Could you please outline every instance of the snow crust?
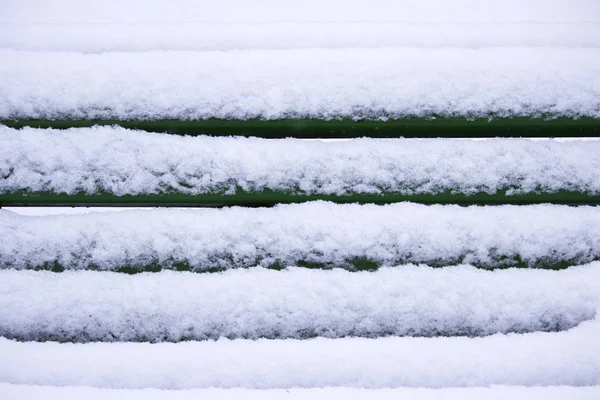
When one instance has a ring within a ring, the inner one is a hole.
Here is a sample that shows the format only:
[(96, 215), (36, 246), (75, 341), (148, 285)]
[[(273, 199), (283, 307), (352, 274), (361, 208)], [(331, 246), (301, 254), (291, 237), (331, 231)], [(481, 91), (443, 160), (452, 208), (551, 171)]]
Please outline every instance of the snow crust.
[(448, 22), (374, 21), (324, 22), (320, 21), (218, 22), (164, 22), (146, 23), (124, 22), (104, 22), (30, 23), (0, 23), (0, 48), (39, 51), (68, 51), (86, 53), (96, 53), (120, 51), (205, 51), (311, 49), (333, 49), (411, 47), (439, 48), (448, 47), (478, 48), (495, 47), (600, 47), (600, 23), (587, 20), (567, 22), (562, 18), (558, 21), (504, 21)]
[(487, 2), (473, 0), (445, 1), (441, 0), (415, 1), (290, 0), (283, 2), (272, 0), (172, 1), (122, 0), (91, 1), (61, 0), (5, 0), (0, 18), (0, 48), (89, 52), (166, 50), (217, 50), (317, 48), (418, 47), (465, 47), (469, 48), (507, 46), (600, 47), (600, 6), (593, 0), (566, 1), (518, 0)]
[(24, 50), (43, 50), (89, 52), (167, 50), (234, 50), (249, 49), (411, 47), (464, 47), (468, 48), (516, 46), (600, 47), (600, 6), (593, 0), (565, 1), (543, 1), (539, 0), (482, 2), (474, 0), (448, 1), (439, 0), (419, 1), (340, 1), (249, 1), (237, 0), (213, 1), (86, 1), (72, 1), (14, 0), (5, 2), (0, 20), (0, 47)]
[(600, 117), (600, 48), (542, 48), (522, 47), (473, 49), (459, 48), (397, 48), (254, 50), (188, 52), (183, 51), (115, 52), (94, 54), (0, 50), (0, 119), (16, 118), (193, 119), (217, 118), (234, 119), (265, 118), (378, 118), (434, 115), (475, 117), (504, 116), (579, 116)]
[(373, 194), (393, 193), (412, 194), (434, 194), (448, 191), (467, 194), (508, 190), (508, 195), (521, 193), (552, 192), (567, 190), (593, 194), (600, 193), (600, 141), (536, 141), (515, 139), (471, 140), (427, 139), (380, 140), (372, 139), (326, 142), (291, 139), (274, 140), (236, 137), (185, 137), (123, 129), (119, 127), (98, 127), (63, 130), (25, 128), (20, 131), (0, 125), (0, 192), (25, 191), (50, 191), (72, 194), (78, 192), (92, 193), (103, 192), (117, 195), (178, 192), (188, 194), (254, 192), (269, 190), (300, 194), (346, 195), (354, 193)]
[(485, 271), (466, 266), (438, 269), (410, 265), (371, 272), (326, 271), (292, 268), (282, 272), (259, 268), (206, 275), (170, 271), (132, 275), (88, 271), (57, 273), (48, 272), (0, 270), (0, 336), (22, 340), (87, 342), (92, 341), (149, 341), (153, 342), (229, 338), (283, 338), (338, 337), (423, 336), (458, 335), (483, 336), (498, 333), (566, 330), (593, 318), (600, 305), (600, 262), (572, 268), (565, 271), (522, 270)]
[(140, 389), (145, 388), (178, 389), (221, 387), (226, 388), (242, 387), (252, 389), (327, 387), (337, 386), (372, 388), (425, 387), (471, 387), (495, 385), (542, 386), (583, 386), (600, 385), (600, 322), (597, 318), (565, 332), (498, 335), (481, 338), (390, 338), (368, 339), (361, 338), (335, 339), (318, 338), (302, 341), (261, 339), (256, 341), (238, 340), (150, 344), (146, 343), (115, 343), (61, 344), (56, 343), (18, 342), (0, 338), (0, 354), (4, 355), (0, 368), (0, 381), (8, 383), (65, 386), (81, 385), (108, 388)]
[[(270, 398), (274, 397), (353, 398), (597, 398), (600, 386), (600, 262), (557, 271), (527, 270), (482, 271), (466, 265), (436, 269), (406, 263), (445, 265), (466, 263), (489, 268), (516, 265), (543, 267), (586, 263), (600, 258), (600, 216), (593, 207), (429, 207), (403, 203), (387, 206), (338, 206), (321, 202), (268, 209), (153, 210), (66, 216), (28, 217), (0, 211), (0, 398)], [(382, 118), (438, 116), (485, 117), (600, 117), (600, 3), (593, 0), (420, 1), (348, 0), (265, 0), (149, 1), (5, 0), (0, 19), (0, 119), (29, 118), (181, 119)], [(594, 142), (360, 140), (331, 144), (285, 140), (183, 138), (106, 128), (63, 131), (0, 128), (0, 194), (17, 190), (127, 194), (182, 192), (192, 194), (271, 190), (306, 194), (487, 192), (509, 189), (509, 194), (564, 190), (600, 194), (600, 145)], [(159, 265), (202, 271), (256, 266), (209, 275), (167, 271), (133, 276), (108, 272), (124, 267), (139, 270)], [(46, 341), (179, 341), (189, 338), (203, 342), (62, 344)], [(302, 269), (291, 266), (357, 269), (387, 266), (374, 273)], [(60, 274), (20, 269), (60, 267), (103, 271), (70, 271)], [(381, 337), (392, 336), (478, 335), (483, 337)], [(131, 390), (143, 388), (196, 389), (187, 391)], [(259, 266), (289, 267), (278, 273)], [(5, 337), (46, 342), (15, 342)]]
[(527, 387), (499, 386), (468, 388), (449, 388), (437, 389), (415, 388), (374, 389), (345, 388), (341, 387), (308, 389), (269, 389), (265, 390), (247, 389), (221, 389), (217, 388), (177, 390), (143, 389), (136, 390), (124, 389), (107, 389), (88, 387), (59, 387), (0, 383), (0, 388), (5, 400), (24, 400), (46, 398), (58, 398), (64, 400), (103, 400), (107, 398), (114, 400), (172, 400), (211, 399), (226, 400), (232, 399), (267, 400), (285, 398), (291, 400), (309, 399), (322, 400), (342, 399), (363, 400), (395, 400), (399, 398), (408, 398), (416, 400), (437, 400), (441, 398), (451, 400), (503, 400), (507, 398), (518, 400), (565, 400), (569, 399), (588, 400), (596, 400), (600, 395), (600, 386), (576, 387), (559, 386), (541, 387)]
[(123, 266), (139, 271), (157, 265), (167, 269), (181, 267), (197, 271), (259, 266), (280, 268), (295, 265), (328, 268), (339, 267), (351, 269), (411, 263), (422, 263), (439, 266), (467, 263), (489, 268), (517, 265), (543, 268), (587, 263), (600, 257), (600, 215), (595, 207), (576, 207), (544, 205), (484, 207), (428, 206), (410, 203), (400, 203), (383, 206), (313, 202), (302, 204), (277, 206), (273, 208), (243, 208), (176, 210), (161, 209), (124, 211), (116, 213), (91, 213), (84, 215), (25, 216), (2, 210), (0, 214), (0, 225), (3, 235), (0, 245), (0, 267), (20, 269), (33, 268), (51, 268), (56, 264), (67, 269), (119, 270)]
[(526, 23), (536, 21), (552, 23), (557, 21), (574, 22), (600, 22), (600, 5), (594, 0), (512, 0), (484, 2), (477, 0), (423, 0), (419, 1), (401, 0), (392, 2), (385, 0), (288, 0), (284, 3), (277, 0), (206, 0), (199, 2), (192, 0), (110, 0), (81, 2), (77, 0), (7, 0), (0, 21), (4, 23), (102, 23), (143, 23), (216, 22), (233, 24), (241, 22), (264, 23), (279, 21), (284, 22), (347, 22), (356, 21), (375, 22), (396, 21), (419, 22), (499, 22), (510, 21)]

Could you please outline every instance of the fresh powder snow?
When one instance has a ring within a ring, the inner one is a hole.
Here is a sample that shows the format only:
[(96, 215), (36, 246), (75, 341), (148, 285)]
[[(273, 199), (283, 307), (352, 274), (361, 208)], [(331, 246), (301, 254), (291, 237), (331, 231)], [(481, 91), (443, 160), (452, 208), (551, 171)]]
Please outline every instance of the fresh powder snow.
[(177, 192), (187, 194), (260, 192), (266, 189), (294, 194), (344, 195), (357, 194), (435, 194), (447, 192), (464, 194), (487, 193), (492, 194), (506, 189), (507, 195), (544, 192), (552, 193), (562, 190), (593, 194), (600, 193), (600, 141), (534, 141), (523, 139), (458, 140), (438, 139), (402, 139), (398, 140), (364, 139), (328, 142), (287, 139), (276, 140), (236, 137), (190, 137), (130, 130), (118, 127), (96, 127), (65, 130), (25, 128), (18, 130), (0, 125), (0, 192), (24, 191), (51, 191), (59, 193), (110, 193), (118, 196)]
[(263, 269), (237, 270), (209, 275), (170, 271), (132, 275), (104, 272), (83, 271), (59, 273), (30, 271), (0, 270), (0, 336), (21, 340), (85, 342), (96, 341), (169, 341), (248, 338), (297, 339), (316, 337), (446, 336), (455, 335), (482, 336), (499, 333), (565, 330), (592, 319), (600, 305), (600, 262), (563, 271), (517, 269), (486, 271), (467, 266), (440, 268), (406, 265), (369, 272), (328, 271), (292, 268), (282, 272)]
[(4, 210), (0, 210), (0, 224), (3, 228), (4, 240), (0, 241), (0, 268), (30, 269), (45, 268), (116, 270), (125, 267), (140, 271), (159, 265), (166, 269), (186, 268), (197, 272), (259, 266), (277, 268), (298, 265), (326, 268), (369, 269), (406, 263), (422, 263), (439, 266), (467, 263), (486, 268), (495, 268), (511, 266), (550, 268), (587, 263), (600, 258), (600, 216), (594, 207), (578, 207), (543, 205), (528, 206), (468, 207), (399, 203), (382, 206), (353, 204), (341, 205), (325, 202), (312, 202), (264, 208), (242, 208), (175, 210), (165, 209), (124, 211), (117, 213), (92, 213), (81, 215), (26, 216)]
[(320, 388), (334, 386), (365, 388), (430, 387), (473, 387), (495, 385), (539, 386), (583, 386), (600, 385), (600, 320), (596, 318), (570, 330), (561, 332), (496, 335), (481, 338), (447, 337), (430, 338), (396, 337), (372, 339), (358, 338), (293, 340), (227, 340), (173, 343), (89, 343), (85, 344), (20, 342), (0, 338), (0, 351), (3, 361), (0, 365), (0, 381), (17, 384), (139, 389), (148, 388), (175, 389), (206, 388), (210, 387), (261, 389)]
[(65, 52), (37, 52), (0, 49), (0, 119), (29, 118), (59, 119), (63, 118), (104, 119), (195, 119), (218, 118), (234, 119), (325, 118), (397, 118), (413, 116), (508, 117), (524, 116), (531, 117), (600, 117), (600, 48), (561, 48), (527, 47), (470, 49), (462, 48), (393, 48), (252, 50), (191, 52), (187, 51), (112, 52), (97, 54)]
[(563, 400), (567, 399), (588, 400), (597, 400), (600, 395), (600, 387), (594, 386), (583, 387), (563, 386), (535, 387), (513, 386), (499, 386), (468, 388), (448, 388), (438, 389), (416, 388), (370, 389), (339, 387), (304, 389), (306, 388), (258, 390), (254, 389), (221, 389), (217, 388), (177, 390), (151, 389), (134, 390), (128, 389), (108, 389), (88, 387), (66, 387), (31, 385), (24, 385), (0, 383), (0, 391), (6, 400), (15, 400), (49, 398), (59, 398), (63, 400), (104, 400), (108, 398), (112, 400), (195, 400), (199, 399), (214, 400), (246, 399), (251, 400), (279, 400), (283, 398), (290, 400), (304, 400), (308, 398), (316, 400), (346, 399), (359, 400), (396, 400), (401, 397), (416, 400), (437, 400), (441, 398), (449, 400), (504, 400), (508, 398), (515, 400)]
[(479, 1), (475, 0), (448, 1), (442, 0), (398, 1), (372, 0), (288, 0), (284, 1), (263, 0), (143, 1), (91, 1), (5, 0), (0, 21), (0, 47), (25, 50), (75, 51), (85, 53), (116, 51), (278, 49), (301, 48), (463, 47), (468, 48), (521, 46), (570, 47), (600, 47), (600, 6), (596, 0), (563, 1), (531, 0)]
[[(429, 206), (405, 203), (382, 206), (317, 202), (264, 209), (133, 210), (79, 215), (26, 216), (0, 209), (0, 396), (2, 400), (51, 398), (72, 399), (304, 398), (327, 399), (586, 399), (600, 399), (600, 215), (597, 208), (553, 205), (481, 207)], [(600, 2), (593, 0), (420, 0), (252, 0), (4, 0), (0, 20), (0, 119), (261, 119), (302, 118), (376, 120), (411, 117), (510, 118), (600, 118)], [(182, 137), (105, 127), (63, 130), (0, 127), (0, 194), (41, 192), (128, 195), (179, 193), (192, 195), (271, 191), (315, 195), (481, 193), (515, 195), (566, 192), (600, 195), (600, 141), (459, 140), (356, 140), (328, 143), (281, 139)]]

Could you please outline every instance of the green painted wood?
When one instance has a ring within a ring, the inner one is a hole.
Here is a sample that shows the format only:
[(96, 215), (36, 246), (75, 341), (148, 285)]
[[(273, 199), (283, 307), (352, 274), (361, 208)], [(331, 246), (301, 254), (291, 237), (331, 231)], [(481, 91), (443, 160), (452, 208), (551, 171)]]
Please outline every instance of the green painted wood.
[(577, 192), (563, 191), (552, 193), (528, 193), (508, 196), (504, 190), (493, 194), (479, 193), (468, 195), (461, 193), (450, 193), (406, 195), (397, 193), (391, 193), (383, 195), (355, 194), (345, 196), (329, 195), (311, 195), (269, 191), (251, 193), (239, 192), (234, 195), (213, 194), (193, 195), (179, 193), (117, 196), (110, 194), (92, 194), (78, 193), (71, 195), (63, 193), (41, 192), (22, 192), (0, 193), (0, 206), (65, 206), (69, 207), (82, 206), (148, 207), (152, 206), (171, 207), (216, 207), (237, 205), (242, 206), (270, 206), (281, 203), (297, 203), (318, 200), (324, 200), (339, 203), (365, 203), (384, 204), (407, 201), (430, 204), (490, 205), (509, 204), (525, 205), (530, 204), (548, 203), (574, 205), (600, 205), (600, 194), (592, 194)]
[(18, 120), (0, 120), (0, 123), (10, 127), (19, 128), (27, 126), (39, 128), (49, 128), (64, 129), (74, 127), (88, 127), (96, 125), (118, 125), (126, 128), (175, 134), (227, 136), (232, 135), (253, 136), (267, 138), (295, 137), (300, 138), (340, 138), (369, 137), (380, 138), (413, 137), (418, 138), (441, 137), (589, 137), (600, 136), (600, 119), (588, 118), (575, 119), (566, 117), (551, 119), (519, 117), (515, 118), (476, 119), (468, 120), (462, 117), (438, 117), (434, 118), (413, 118), (391, 119), (386, 121), (341, 119), (337, 120), (297, 119), (263, 120), (256, 119), (246, 120), (227, 120), (217, 119), (195, 120), (89, 120), (74, 120), (70, 119), (52, 120), (26, 119)]
[[(563, 258), (559, 257), (540, 259), (531, 264), (523, 261), (518, 257), (508, 259), (492, 259), (486, 264), (470, 263), (475, 267), (480, 269), (491, 270), (518, 268), (554, 270), (563, 270), (575, 266), (585, 264), (591, 261), (582, 262), (579, 258)], [(168, 270), (179, 271), (187, 271), (197, 273), (213, 273), (222, 272), (232, 269), (211, 265), (206, 265), (199, 267), (192, 267), (187, 262), (182, 262), (172, 265), (156, 262), (140, 265), (123, 265), (116, 268), (114, 272), (134, 275), (139, 273), (148, 272), (154, 273)], [(340, 268), (351, 272), (364, 271), (376, 271), (383, 266), (377, 262), (365, 257), (350, 259), (346, 265), (327, 264), (311, 262), (300, 260), (293, 266), (310, 269), (323, 269), (327, 270)], [(49, 271), (58, 273), (71, 270), (56, 261), (28, 267), (27, 270)], [(434, 268), (441, 268), (465, 264), (462, 259), (441, 259), (435, 262), (428, 262), (428, 266)], [(287, 268), (274, 262), (263, 267), (272, 270), (284, 270)], [(90, 265), (85, 266), (84, 270), (95, 271), (104, 271), (91, 263)], [(396, 264), (401, 268), (403, 264), (411, 263), (411, 260), (398, 260)], [(238, 267), (242, 268), (254, 268), (258, 263)], [(595, 257), (593, 261), (599, 261)]]

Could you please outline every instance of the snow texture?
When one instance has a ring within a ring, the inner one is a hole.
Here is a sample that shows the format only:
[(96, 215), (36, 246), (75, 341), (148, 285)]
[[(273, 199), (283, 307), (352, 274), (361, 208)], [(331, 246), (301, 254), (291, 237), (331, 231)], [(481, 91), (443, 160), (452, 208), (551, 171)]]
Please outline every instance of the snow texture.
[(21, 118), (152, 119), (204, 119), (213, 117), (226, 119), (331, 118), (390, 118), (413, 116), (513, 117), (576, 116), (600, 117), (600, 48), (575, 48), (513, 47), (473, 49), (459, 48), (404, 48), (255, 50), (190, 52), (186, 51), (113, 52), (97, 54), (0, 50), (0, 119)]
[(315, 202), (293, 205), (280, 205), (273, 208), (243, 208), (174, 210), (165, 209), (124, 211), (117, 213), (91, 213), (84, 215), (25, 216), (0, 210), (0, 228), (4, 234), (0, 245), (0, 268), (46, 268), (120, 270), (125, 267), (132, 271), (158, 268), (200, 271), (259, 266), (278, 268), (297, 265), (310, 267), (364, 269), (408, 263), (442, 266), (465, 263), (488, 268), (523, 266), (544, 268), (586, 263), (600, 258), (600, 215), (594, 207), (575, 207), (549, 205), (484, 207), (428, 206), (409, 203), (400, 203), (383, 206)]
[(409, 0), (400, 0), (392, 2), (388, 0), (288, 0), (284, 3), (277, 0), (206, 0), (199, 2), (192, 0), (110, 0), (81, 2), (77, 0), (5, 0), (4, 11), (0, 16), (1, 23), (104, 23), (156, 23), (209, 22), (233, 24), (242, 22), (255, 23), (282, 22), (304, 22), (311, 21), (327, 23), (360, 21), (369, 22), (403, 21), (416, 23), (431, 22), (504, 22), (509, 21), (525, 23), (534, 22), (600, 22), (600, 6), (596, 0), (513, 0), (482, 2), (478, 0), (422, 0), (417, 2)]
[(149, 341), (153, 342), (231, 338), (285, 338), (338, 337), (423, 336), (458, 335), (481, 336), (499, 333), (565, 330), (593, 318), (600, 305), (600, 263), (596, 263), (561, 271), (514, 269), (491, 272), (463, 266), (438, 269), (408, 265), (371, 272), (328, 271), (294, 268), (284, 271), (275, 271), (259, 268), (206, 275), (170, 271), (132, 275), (104, 272), (82, 271), (57, 274), (51, 272), (0, 270), (0, 336), (21, 340), (75, 342), (104, 341)]
[(475, 0), (447, 1), (441, 0), (419, 1), (343, 1), (339, 0), (267, 1), (222, 0), (218, 1), (129, 1), (117, 0), (96, 2), (32, 0), (5, 0), (0, 22), (0, 47), (24, 50), (42, 50), (92, 52), (168, 50), (234, 50), (307, 48), (460, 47), (473, 48), (507, 46), (600, 47), (600, 6), (593, 0), (564, 0), (544, 1), (540, 0), (483, 2)]
[(98, 127), (63, 130), (25, 128), (20, 131), (0, 125), (0, 192), (24, 191), (49, 191), (72, 194), (82, 191), (89, 194), (101, 192), (118, 195), (167, 193), (202, 194), (210, 193), (231, 195), (237, 192), (261, 192), (266, 189), (293, 194), (345, 195), (352, 194), (434, 194), (446, 192), (469, 194), (483, 192), (492, 194), (507, 189), (507, 195), (565, 190), (595, 194), (600, 193), (600, 141), (536, 141), (513, 139), (474, 140), (422, 139), (385, 140), (365, 139), (337, 142), (304, 141), (295, 139), (272, 140), (253, 138), (229, 137), (225, 138), (177, 136), (131, 130), (117, 127)]
[(39, 51), (68, 51), (86, 53), (97, 53), (119, 51), (150, 51), (265, 50), (315, 48), (337, 49), (356, 48), (417, 47), (437, 48), (448, 47), (479, 48), (490, 47), (600, 47), (600, 22), (473, 22), (469, 23), (439, 22), (415, 23), (402, 21), (364, 22), (320, 22), (304, 22), (232, 23), (212, 22), (154, 23), (141, 24), (100, 22), (88, 24), (79, 22), (58, 24), (43, 23), (33, 24), (0, 23), (0, 48)]
[(255, 341), (222, 339), (217, 341), (170, 343), (89, 343), (85, 344), (18, 342), (0, 338), (0, 352), (4, 361), (0, 364), (0, 382), (23, 384), (67, 386), (79, 385), (96, 387), (137, 389), (144, 388), (179, 389), (220, 387), (225, 388), (245, 387), (250, 389), (299, 388), (339, 386), (369, 388), (428, 387), (470, 387), (496, 385), (542, 386), (583, 386), (600, 385), (600, 320), (596, 319), (581, 324), (572, 330), (562, 332), (497, 335), (481, 338), (390, 338), (368, 339), (361, 338), (333, 339), (320, 338), (301, 341), (260, 339)]
[(576, 387), (560, 386), (538, 387), (493, 386), (489, 387), (428, 389), (422, 388), (366, 389), (337, 387), (333, 388), (299, 389), (270, 389), (265, 390), (247, 389), (221, 389), (217, 388), (177, 390), (143, 389), (136, 390), (124, 389), (107, 389), (88, 387), (59, 387), (0, 383), (0, 391), (3, 395), (4, 400), (36, 400), (44, 398), (67, 400), (104, 400), (108, 398), (112, 400), (228, 400), (232, 399), (263, 400), (278, 400), (284, 398), (288, 400), (304, 400), (308, 399), (321, 400), (396, 400), (400, 398), (406, 398), (414, 400), (437, 400), (441, 399), (454, 400), (504, 400), (508, 398), (515, 400), (597, 400), (600, 396), (600, 386)]
[[(450, 265), (464, 263), (490, 268), (510, 266), (560, 267), (600, 260), (600, 217), (594, 208), (553, 206), (497, 207), (335, 205), (321, 202), (264, 209), (183, 210), (138, 210), (117, 213), (31, 217), (0, 211), (0, 392), (3, 398), (230, 398), (278, 397), (411, 398), (597, 398), (600, 386), (600, 264), (596, 262), (562, 271), (522, 270), (481, 271), (467, 265), (438, 269), (408, 264)], [(419, 2), (372, 0), (266, 0), (146, 1), (6, 0), (0, 18), (0, 119), (34, 118), (177, 119), (469, 117), (600, 117), (600, 3), (592, 0), (509, 0), (502, 2), (424, 0)], [(379, 194), (494, 193), (507, 190), (509, 195), (563, 190), (600, 194), (600, 144), (592, 142), (361, 140), (331, 143), (231, 138), (171, 137), (107, 127), (65, 131), (26, 129), (19, 131), (0, 126), (0, 193), (20, 191), (127, 195), (173, 193), (197, 194), (275, 191), (298, 194)], [(182, 343), (100, 343), (72, 344), (17, 342), (6, 338), (38, 341), (169, 341), (219, 339)], [(159, 268), (204, 271), (257, 266), (211, 274), (165, 271), (154, 274), (125, 275), (105, 271), (135, 271)], [(68, 271), (61, 274), (18, 270), (30, 268), (98, 269), (105, 272)], [(208, 389), (178, 392), (117, 390), (99, 388)], [(356, 269), (383, 267), (376, 272), (303, 269), (291, 266)], [(479, 335), (484, 338), (418, 338), (389, 336)], [(289, 340), (229, 340), (224, 338), (285, 338)], [(491, 385), (522, 385), (518, 387), (473, 388)], [(566, 384), (579, 387), (528, 387)]]

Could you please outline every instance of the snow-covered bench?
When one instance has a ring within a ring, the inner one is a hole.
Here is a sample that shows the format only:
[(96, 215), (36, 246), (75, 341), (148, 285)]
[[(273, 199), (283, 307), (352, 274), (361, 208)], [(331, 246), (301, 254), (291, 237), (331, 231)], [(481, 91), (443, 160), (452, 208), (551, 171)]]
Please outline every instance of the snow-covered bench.
[(296, 139), (275, 140), (235, 137), (226, 138), (179, 136), (128, 130), (116, 127), (101, 127), (60, 130), (24, 128), (20, 130), (0, 126), (0, 141), (4, 144), (0, 149), (0, 205), (126, 205), (191, 206), (218, 205), (268, 205), (319, 200), (383, 204), (404, 201), (445, 204), (524, 204), (545, 203), (568, 204), (600, 204), (600, 182), (597, 177), (600, 169), (600, 141), (576, 141), (493, 139), (479, 141), (436, 139), (375, 140), (366, 138), (342, 142), (303, 141)]
[[(487, 390), (518, 398), (565, 396), (596, 398), (600, 389), (600, 100), (600, 11), (595, 1), (508, 0), (500, 2), (423, 0), (419, 2), (338, 0), (185, 2), (179, 9), (174, 1), (64, 1), (61, 7), (36, 0), (10, 3), (0, 17), (0, 248), (0, 396), (79, 398), (89, 396), (238, 396), (372, 397), (485, 396)], [(228, 392), (228, 388), (287, 389), (291, 392)], [(153, 207), (146, 209), (82, 210), (93, 206)], [(122, 391), (145, 388), (201, 390), (197, 392)], [(436, 393), (407, 388), (453, 388)], [(57, 211), (60, 206), (78, 207), (77, 213)], [(493, 386), (462, 392), (456, 387)]]

